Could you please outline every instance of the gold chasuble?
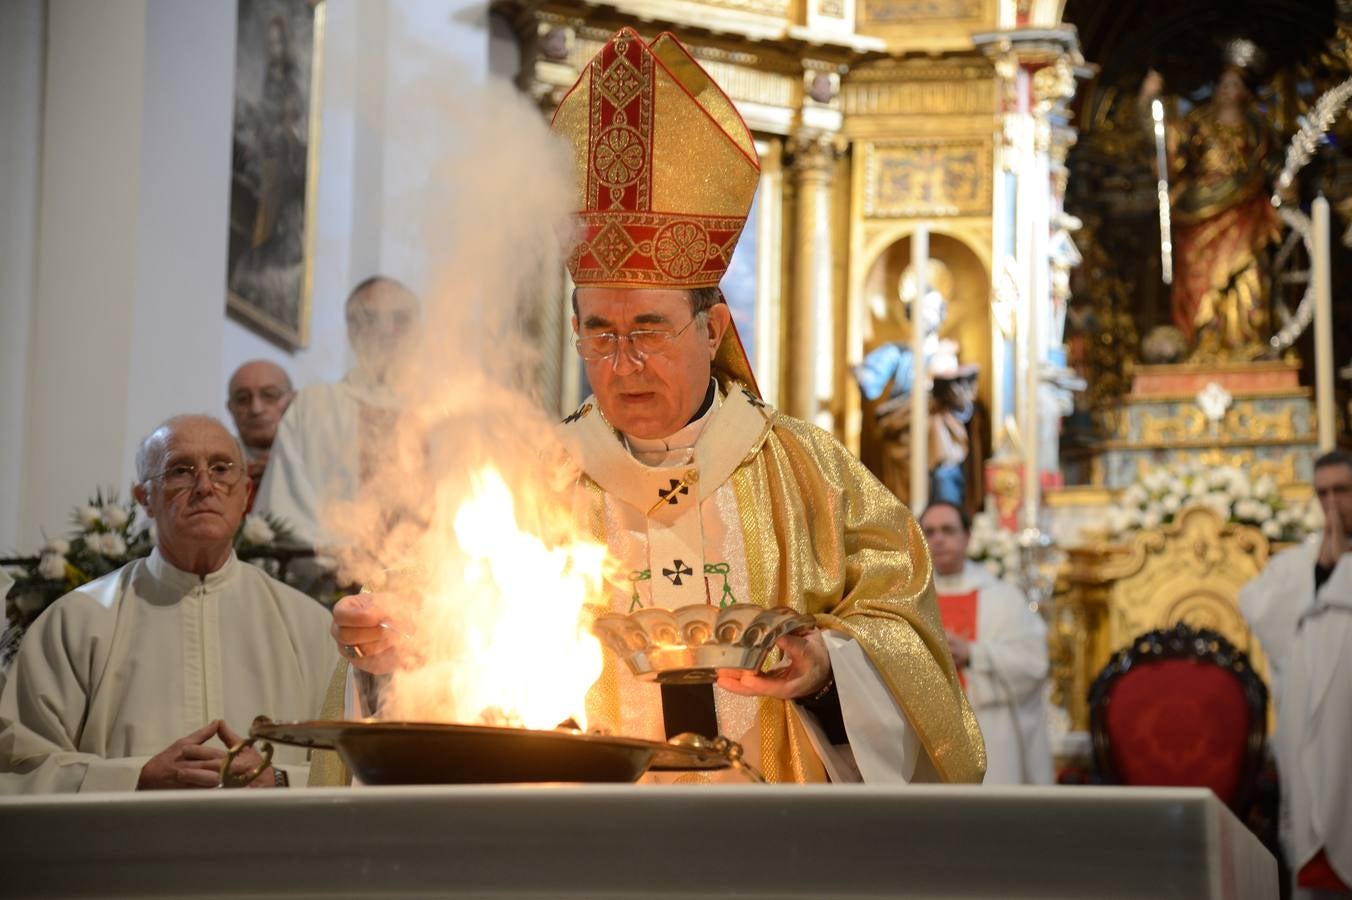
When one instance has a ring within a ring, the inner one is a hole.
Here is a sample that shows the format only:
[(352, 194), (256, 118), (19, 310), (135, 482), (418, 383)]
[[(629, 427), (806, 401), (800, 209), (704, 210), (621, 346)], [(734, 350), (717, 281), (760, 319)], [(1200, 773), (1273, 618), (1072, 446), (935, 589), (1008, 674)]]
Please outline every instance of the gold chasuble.
[[(692, 603), (782, 605), (813, 614), (826, 634), (853, 758), (841, 766), (815, 721), (795, 703), (714, 691), (718, 730), (739, 743), (772, 781), (822, 781), (832, 764), (838, 777), (850, 777), (849, 763), (892, 779), (980, 782), (985, 768), (984, 744), (948, 651), (937, 610), (927, 546), (913, 517), (837, 440), (814, 426), (780, 415), (762, 402), (735, 327), (728, 328), (713, 360), (713, 373), (722, 389), (711, 411), (667, 440), (668, 453), (656, 454), (614, 431), (592, 397), (559, 427), (574, 459), (574, 512), (608, 548), (617, 567), (610, 577), (610, 610), (625, 613), (642, 606), (673, 608)], [(760, 179), (754, 138), (730, 100), (673, 35), (662, 33), (649, 44), (627, 27), (608, 39), (561, 102), (552, 125), (574, 148), (580, 238), (567, 263), (578, 287), (692, 289), (716, 287), (728, 267)], [(589, 724), (636, 737), (664, 739), (659, 686), (638, 680), (610, 657), (601, 680), (589, 696)]]
[[(914, 517), (836, 439), (814, 426), (781, 414), (735, 386), (709, 415), (685, 463), (648, 467), (635, 459), (589, 399), (559, 428), (578, 465), (574, 510), (620, 564), (610, 580), (612, 611), (625, 613), (641, 606), (673, 607), (690, 603), (784, 605), (813, 614), (820, 625), (856, 640), (916, 733), (938, 777), (949, 782), (980, 782), (985, 766), (984, 744), (947, 649), (935, 599), (928, 550)], [(716, 692), (717, 717), (723, 734), (742, 743), (770, 781), (823, 781), (826, 776), (793, 702)], [(663, 740), (660, 688), (635, 678), (608, 653), (604, 674), (589, 696), (589, 724), (633, 736)]]

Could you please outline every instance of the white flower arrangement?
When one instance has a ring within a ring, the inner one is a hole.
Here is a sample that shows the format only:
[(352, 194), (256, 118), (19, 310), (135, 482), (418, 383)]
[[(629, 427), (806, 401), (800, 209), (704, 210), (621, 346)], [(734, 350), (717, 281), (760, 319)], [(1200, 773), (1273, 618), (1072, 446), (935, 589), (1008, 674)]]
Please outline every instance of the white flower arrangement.
[(260, 515), (248, 514), (243, 524), (240, 537), (244, 543), (252, 545), (266, 545), (276, 540), (276, 534), (268, 519)]
[(1230, 466), (1203, 466), (1193, 462), (1175, 467), (1157, 467), (1149, 469), (1140, 480), (1122, 492), (1117, 506), (1110, 510), (1110, 532), (1120, 539), (1132, 531), (1169, 524), (1187, 506), (1201, 506), (1213, 510), (1221, 520), (1258, 527), (1270, 541), (1298, 541), (1322, 526), (1322, 512), (1314, 500), (1303, 506), (1288, 504), (1272, 477), (1264, 475), (1254, 479), (1240, 469)]
[(997, 577), (1013, 576), (1022, 569), (1021, 550), (1018, 537), (1014, 532), (1001, 528), (994, 513), (982, 512), (973, 517), (967, 553), (969, 558), (979, 563)]
[[(0, 667), (12, 655), (24, 630), (48, 605), (67, 592), (150, 553), (156, 542), (155, 524), (132, 501), (120, 502), (115, 493), (99, 491), (87, 504), (75, 508), (72, 516), (75, 527), (67, 539), (49, 538), (37, 558), (14, 572), (15, 584), (5, 599), (5, 617), (0, 629)], [(255, 565), (268, 562), (255, 551), (266, 550), (276, 542), (291, 541), (292, 533), (282, 521), (272, 516), (249, 514), (235, 537), (235, 548), (252, 548)]]

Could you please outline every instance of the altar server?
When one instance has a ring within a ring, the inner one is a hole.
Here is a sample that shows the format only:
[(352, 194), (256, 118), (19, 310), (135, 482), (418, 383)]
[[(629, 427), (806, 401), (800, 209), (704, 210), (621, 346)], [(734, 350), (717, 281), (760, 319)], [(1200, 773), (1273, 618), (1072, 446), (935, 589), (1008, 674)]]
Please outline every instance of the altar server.
[(400, 405), (391, 386), (397, 366), (407, 354), (421, 316), (419, 299), (398, 280), (376, 275), (356, 285), (346, 301), (347, 334), (357, 362), (341, 382), (308, 386), (295, 397), (278, 427), (269, 464), (259, 489), (254, 511), (272, 513), (285, 523), (299, 540), (321, 549), (333, 548), (339, 540), (325, 524), (325, 513), (335, 504), (351, 501), (384, 460)]
[[(143, 441), (137, 456), (136, 496), (156, 525), (156, 547), (148, 558), (135, 561), (60, 598), (27, 630), (0, 696), (0, 793), (214, 787), (227, 747), (237, 742), (260, 713), (281, 720), (316, 717), (337, 659), (328, 635), (330, 615), (321, 605), (235, 557), (231, 543), (243, 516), (250, 487), (240, 446), (219, 422), (202, 415), (170, 418)], [(272, 766), (253, 783), (260, 787), (304, 784), (308, 773), (306, 750), (279, 745)], [(251, 749), (236, 759), (235, 769), (243, 771), (262, 761)]]
[(919, 520), (932, 554), (939, 603), (948, 644), (962, 676), (986, 743), (988, 766), (984, 784), (1050, 784), (1054, 780), (1047, 721), (1048, 649), (1045, 623), (1030, 607), (1022, 592), (967, 557), (971, 523), (965, 512), (953, 504), (942, 502), (929, 505)]
[[(626, 27), (608, 40), (561, 103), (553, 125), (575, 148), (581, 238), (568, 263), (575, 282), (573, 329), (593, 392), (560, 426), (575, 513), (609, 549), (619, 575), (610, 585), (612, 611), (740, 602), (789, 606), (816, 616), (817, 631), (779, 640), (786, 665), (767, 674), (725, 671), (716, 684), (675, 691), (635, 679), (613, 655), (588, 699), (589, 725), (658, 741), (678, 731), (717, 733), (743, 743), (748, 757), (771, 781), (980, 782), (986, 763), (982, 740), (945, 642), (934, 597), (929, 552), (912, 514), (831, 435), (763, 403), (718, 285), (748, 215), (760, 173), (751, 134), (728, 98), (673, 36), (661, 34), (650, 45)], [(397, 664), (397, 638), (381, 627), (380, 600), (369, 596), (341, 600), (335, 614), (335, 637), (357, 667), (376, 674)]]
[(1268, 658), (1277, 718), (1275, 745), (1281, 792), (1280, 834), (1282, 846), (1299, 888), (1347, 893), (1352, 882), (1352, 776), (1348, 762), (1352, 749), (1352, 543), (1352, 454), (1333, 450), (1315, 461), (1314, 488), (1326, 522), (1318, 538), (1274, 556), (1260, 576), (1240, 590), (1240, 607)]

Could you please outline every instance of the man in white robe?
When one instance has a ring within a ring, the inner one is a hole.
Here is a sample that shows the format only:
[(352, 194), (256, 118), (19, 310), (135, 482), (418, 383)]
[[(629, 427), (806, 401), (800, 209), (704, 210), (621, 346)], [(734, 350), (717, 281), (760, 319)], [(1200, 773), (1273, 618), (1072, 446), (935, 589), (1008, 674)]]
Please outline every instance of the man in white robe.
[(358, 284), (346, 301), (347, 330), (357, 363), (341, 382), (310, 386), (300, 391), (281, 420), (253, 511), (273, 514), (291, 528), (296, 538), (318, 549), (330, 549), (341, 543), (328, 518), (335, 506), (352, 500), (388, 451), (399, 404), (389, 384), (421, 317), (417, 297), (397, 280), (377, 275)]
[(1240, 607), (1269, 661), (1277, 720), (1275, 745), (1281, 795), (1280, 839), (1295, 881), (1313, 892), (1296, 891), (1295, 896), (1349, 896), (1347, 885), (1352, 885), (1352, 712), (1352, 514), (1352, 454), (1333, 450), (1315, 462), (1314, 487), (1326, 521), (1320, 536), (1274, 557), (1259, 577), (1240, 590)]
[[(553, 127), (575, 142), (584, 237), (568, 263), (576, 284), (573, 326), (594, 394), (560, 425), (559, 436), (570, 451), (556, 473), (569, 484), (575, 516), (606, 544), (618, 578), (609, 581), (611, 611), (625, 613), (644, 606), (671, 610), (692, 604), (786, 606), (814, 616), (818, 629), (778, 640), (784, 663), (767, 674), (724, 669), (715, 685), (660, 685), (635, 678), (608, 652), (606, 671), (588, 696), (588, 722), (624, 735), (659, 740), (684, 732), (731, 737), (771, 781), (979, 782), (985, 763), (980, 734), (941, 635), (925, 543), (911, 514), (838, 441), (820, 429), (776, 412), (761, 400), (718, 285), (759, 181), (753, 143), (734, 107), (671, 34), (647, 44), (629, 28), (610, 38), (559, 110)], [(355, 668), (377, 676), (402, 664), (399, 637), (383, 626), (393, 602), (370, 594), (345, 598), (335, 607), (334, 636)], [(349, 691), (347, 713), (359, 713), (364, 691)], [(615, 184), (592, 192), (597, 171)], [(596, 120), (618, 124), (604, 133), (587, 126)], [(623, 101), (627, 112), (592, 108)]]
[[(149, 558), (135, 561), (58, 599), (27, 631), (0, 696), (0, 792), (72, 792), (215, 787), (227, 748), (238, 742), (257, 714), (283, 720), (315, 718), (337, 660), (328, 637), (329, 615), (321, 605), (235, 557), (231, 543), (242, 519), (249, 486), (239, 445), (218, 421), (201, 415), (171, 418), (144, 441), (138, 454), (135, 496), (155, 522), (157, 545)], [(305, 784), (308, 768), (305, 750), (279, 745), (272, 764), (253, 784), (260, 787)], [(235, 760), (233, 771), (246, 771), (262, 761), (258, 753), (248, 749)]]
[(984, 784), (1050, 784), (1054, 779), (1048, 729), (1046, 692), (1049, 667), (1046, 627), (1041, 617), (1030, 608), (1022, 592), (966, 557), (970, 536), (970, 521), (965, 511), (949, 502), (931, 503), (919, 520), (930, 548), (935, 572), (935, 584), (950, 650), (961, 672), (986, 743), (988, 765)]

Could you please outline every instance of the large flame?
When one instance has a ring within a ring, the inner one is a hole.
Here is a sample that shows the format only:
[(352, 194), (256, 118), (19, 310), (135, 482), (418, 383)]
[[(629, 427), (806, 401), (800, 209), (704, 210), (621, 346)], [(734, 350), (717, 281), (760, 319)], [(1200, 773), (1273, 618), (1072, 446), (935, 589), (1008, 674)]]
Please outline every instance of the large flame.
[(469, 476), (469, 491), (449, 522), (454, 541), (428, 568), (430, 589), (423, 594), (412, 642), (422, 663), (396, 673), (381, 714), (386, 718), (551, 728), (570, 718), (585, 728), (585, 695), (602, 670), (602, 647), (591, 632), (588, 607), (601, 594), (605, 545), (540, 528), (547, 537), (522, 529), (517, 510), (529, 511), (524, 517), (544, 524), (550, 511), (542, 498), (526, 496), (531, 487), (519, 484), (516, 496), (496, 469), (487, 465)]

